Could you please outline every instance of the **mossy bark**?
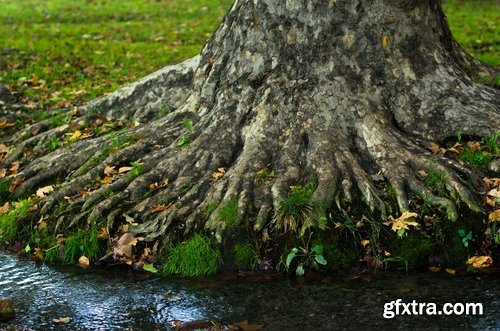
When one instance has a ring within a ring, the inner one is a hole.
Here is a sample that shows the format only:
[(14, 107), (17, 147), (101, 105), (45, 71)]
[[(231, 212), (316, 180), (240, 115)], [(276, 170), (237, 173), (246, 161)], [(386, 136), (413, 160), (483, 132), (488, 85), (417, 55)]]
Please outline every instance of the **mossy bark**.
[[(110, 95), (91, 102), (72, 114), (73, 123), (101, 118), (109, 121), (126, 120), (135, 124), (119, 135), (134, 138), (134, 143), (115, 151), (102, 153), (111, 144), (107, 135), (77, 141), (69, 146), (47, 153), (43, 147), (48, 139), (72, 132), (71, 124), (55, 128), (42, 121), (4, 139), (12, 148), (3, 164), (21, 160), (21, 169), (16, 178), (23, 180), (14, 190), (13, 195), (30, 194), (47, 183), (59, 182), (56, 190), (38, 202), (38, 213), (53, 217), (53, 227), (69, 227), (104, 219), (112, 237), (117, 235), (129, 215), (134, 221), (128, 230), (145, 237), (145, 241), (157, 241), (170, 231), (187, 233), (208, 228), (221, 241), (228, 225), (219, 216), (220, 208), (237, 200), (238, 216), (234, 226), (246, 226), (257, 232), (268, 227), (281, 200), (293, 185), (303, 185), (311, 181), (317, 183), (311, 199), (321, 202), (324, 209), (336, 208), (345, 209), (362, 201), (372, 210), (384, 215), (386, 208), (375, 182), (380, 176), (392, 187), (400, 211), (409, 210), (409, 196), (413, 194), (444, 210), (451, 220), (459, 217), (457, 205), (480, 212), (466, 180), (477, 184), (478, 176), (455, 160), (432, 154), (427, 148), (430, 142), (441, 142), (456, 135), (486, 136), (500, 129), (500, 90), (476, 82), (471, 76), (494, 77), (498, 72), (468, 56), (452, 38), (439, 1), (418, 0), (286, 1), (261, 0), (257, 1), (236, 1), (199, 56), (177, 65), (167, 67)], [(108, 166), (124, 166), (131, 162), (143, 162), (143, 171), (135, 176), (125, 176), (86, 195), (78, 195), (92, 186)], [(437, 196), (427, 188), (417, 170), (428, 171), (431, 166), (445, 174), (447, 196)], [(266, 167), (273, 175), (263, 180), (256, 180), (256, 174)], [(158, 212), (151, 207), (166, 202), (169, 208)], [(151, 190), (152, 183), (165, 183), (169, 183)], [(174, 110), (169, 115), (162, 111), (166, 106)], [(56, 213), (55, 208), (62, 203), (65, 209)]]

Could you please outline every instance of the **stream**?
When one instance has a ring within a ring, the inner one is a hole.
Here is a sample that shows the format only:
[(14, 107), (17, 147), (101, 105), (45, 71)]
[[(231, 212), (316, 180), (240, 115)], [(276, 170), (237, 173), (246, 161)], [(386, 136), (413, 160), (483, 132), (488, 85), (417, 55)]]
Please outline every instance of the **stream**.
[[(327, 282), (303, 282), (287, 279), (268, 281), (229, 280), (222, 277), (189, 280), (160, 278), (152, 274), (137, 272), (121, 267), (95, 267), (84, 269), (74, 266), (52, 266), (0, 253), (0, 297), (10, 297), (15, 301), (17, 318), (9, 322), (0, 323), (0, 330), (172, 330), (171, 321), (220, 320), (225, 325), (247, 320), (251, 323), (261, 325), (263, 330), (385, 330), (391, 328), (421, 330), (500, 330), (500, 280), (498, 275), (478, 275), (456, 276), (445, 273), (389, 273), (367, 284), (359, 280), (343, 281), (334, 279)], [(388, 319), (383, 318), (384, 304), (397, 299), (407, 304), (413, 301), (425, 303), (434, 302), (440, 308), (443, 303), (483, 303), (483, 316), (427, 316), (403, 315)], [(52, 320), (69, 316), (68, 324), (56, 323)]]

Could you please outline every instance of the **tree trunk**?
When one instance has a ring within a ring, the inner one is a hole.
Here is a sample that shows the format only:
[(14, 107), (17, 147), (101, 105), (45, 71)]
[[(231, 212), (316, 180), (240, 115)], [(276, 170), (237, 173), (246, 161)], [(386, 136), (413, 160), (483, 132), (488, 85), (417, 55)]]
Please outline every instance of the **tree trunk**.
[[(258, 232), (267, 227), (280, 229), (280, 203), (293, 186), (315, 182), (312, 200), (318, 202), (322, 210), (346, 209), (363, 201), (373, 212), (388, 214), (377, 180), (392, 185), (400, 212), (409, 210), (409, 196), (420, 196), (444, 211), (450, 219), (458, 218), (457, 205), (479, 211), (474, 195), (465, 183), (478, 176), (454, 159), (435, 155), (427, 148), (432, 141), (439, 144), (459, 133), (471, 136), (487, 136), (500, 129), (500, 94), (498, 89), (477, 82), (478, 78), (493, 78), (497, 72), (467, 55), (452, 38), (439, 1), (423, 0), (280, 1), (266, 0), (245, 1), (237, 0), (199, 56), (177, 65), (167, 67), (110, 95), (94, 101), (72, 113), (72, 123), (92, 122), (97, 119), (135, 122), (117, 136), (131, 142), (103, 152), (111, 143), (107, 134), (78, 141), (49, 153), (44, 147), (48, 139), (75, 131), (74, 125), (52, 128), (45, 122), (37, 123), (10, 138), (11, 150), (4, 163), (21, 160), (20, 180), (13, 193), (18, 196), (55, 182), (55, 191), (38, 202), (40, 215), (51, 215), (55, 233), (63, 226), (75, 226), (85, 220), (91, 223), (104, 219), (112, 235), (117, 235), (130, 215), (138, 224), (129, 226), (129, 231), (145, 236), (147, 242), (162, 239), (167, 232), (187, 233), (205, 228), (222, 240), (229, 225), (221, 216), (221, 210), (232, 203), (237, 204), (237, 226), (247, 226)], [(128, 166), (132, 162), (144, 163), (132, 174), (103, 185), (88, 196), (79, 193), (94, 186), (97, 178), (105, 178), (105, 166)], [(426, 187), (419, 170), (428, 171), (432, 166), (445, 174), (447, 194), (439, 196)], [(166, 106), (174, 111), (166, 114)]]

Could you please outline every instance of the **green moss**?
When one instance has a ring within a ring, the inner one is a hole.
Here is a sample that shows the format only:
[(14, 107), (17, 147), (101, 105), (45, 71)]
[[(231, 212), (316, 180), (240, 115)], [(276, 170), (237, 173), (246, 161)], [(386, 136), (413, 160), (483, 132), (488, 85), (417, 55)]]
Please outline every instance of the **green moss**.
[(322, 245), (324, 248), (323, 254), (326, 261), (325, 270), (339, 274), (344, 274), (356, 261), (358, 257), (356, 251), (342, 248), (337, 245), (333, 245)]
[(94, 229), (82, 230), (80, 229), (75, 233), (67, 237), (64, 243), (64, 255), (62, 261), (64, 263), (73, 263), (77, 261), (81, 256), (85, 256), (91, 260), (91, 261), (95, 261), (99, 256), (101, 251), (98, 236), (98, 232)]
[(434, 252), (434, 248), (431, 239), (418, 234), (413, 233), (409, 233), (408, 236), (400, 238), (394, 241), (393, 245), (392, 256), (395, 257), (399, 257), (408, 264), (410, 268), (427, 266), (429, 258)]
[(431, 164), (428, 171), (427, 175), (425, 179), (425, 185), (430, 189), (439, 195), (442, 196), (446, 194), (446, 184), (448, 179), (444, 171), (440, 170), (435, 164)]
[(255, 248), (249, 243), (237, 243), (233, 248), (233, 258), (234, 266), (240, 270), (252, 270), (257, 262), (258, 256)]
[(0, 215), (0, 241), (10, 241), (15, 239), (19, 236), (20, 224), (17, 224), (17, 221), (24, 216), (28, 215), (32, 202), (29, 200), (23, 200), (18, 202), (17, 206), (6, 214)]
[(235, 199), (226, 203), (220, 207), (217, 216), (218, 219), (226, 224), (228, 228), (232, 228), (236, 226), (238, 222), (238, 201)]
[(162, 273), (165, 275), (174, 275), (174, 274), (186, 277), (215, 274), (221, 265), (221, 253), (219, 249), (215, 248), (209, 239), (199, 234), (196, 234), (187, 241), (168, 248), (165, 264)]

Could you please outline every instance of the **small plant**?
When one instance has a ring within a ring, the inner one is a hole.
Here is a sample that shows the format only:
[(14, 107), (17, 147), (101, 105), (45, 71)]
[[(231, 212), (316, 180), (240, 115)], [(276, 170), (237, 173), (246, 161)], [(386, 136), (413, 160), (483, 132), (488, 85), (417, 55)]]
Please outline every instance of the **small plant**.
[(190, 132), (194, 132), (193, 124), (192, 123), (188, 118), (184, 118), (183, 121), (184, 127)]
[(9, 189), (13, 181), (13, 179), (11, 178), (2, 179), (4, 178), (0, 179), (0, 204), (2, 205), (7, 201), (10, 194)]
[(275, 171), (266, 167), (260, 170), (255, 173), (255, 180), (257, 183), (261, 183), (272, 179), (276, 177)]
[(198, 185), (200, 185), (196, 182), (187, 182), (189, 183), (185, 183), (180, 186), (180, 190), (182, 193), (186, 193), (187, 192)]
[(77, 232), (67, 237), (64, 242), (64, 255), (62, 261), (64, 263), (73, 263), (77, 261), (81, 256), (85, 256), (91, 260), (95, 260), (99, 257), (100, 253), (100, 247), (99, 243), (98, 232), (94, 229), (83, 230), (79, 229)]
[(285, 232), (296, 232), (300, 231), (301, 236), (305, 235), (305, 231), (311, 227), (320, 227), (321, 229), (324, 223), (320, 222), (319, 212), (319, 207), (318, 203), (312, 200), (311, 197), (315, 188), (314, 182), (310, 182), (307, 186), (292, 186), (289, 194), (281, 200), (274, 214), (273, 221), (277, 229), (283, 228)]
[(218, 220), (223, 222), (230, 228), (234, 227), (237, 225), (238, 221), (238, 202), (235, 198), (220, 207), (218, 212), (217, 217)]
[(467, 248), (469, 246), (469, 242), (472, 241), (473, 241), (472, 234), (473, 236), (472, 231), (468, 231), (470, 232), (466, 234), (466, 231), (462, 228), (458, 230), (458, 234), (461, 239), (464, 246), (465, 247)]
[(446, 194), (446, 184), (448, 179), (445, 172), (438, 168), (435, 164), (431, 164), (424, 182), (427, 187), (435, 192), (441, 196)]
[(186, 277), (190, 277), (204, 275), (211, 275), (216, 273), (221, 264), (221, 253), (219, 249), (214, 248), (210, 240), (207, 238), (199, 234), (195, 234), (190, 239), (183, 243), (178, 244), (169, 248), (165, 264), (163, 268), (163, 275), (172, 275), (177, 274)]
[(127, 173), (127, 179), (130, 181), (142, 174), (145, 170), (145, 167), (141, 164), (137, 162), (131, 162), (130, 165), (132, 166), (132, 170), (131, 171)]
[(187, 147), (190, 144), (191, 140), (190, 142), (189, 138), (183, 136), (183, 137), (180, 138), (177, 144), (178, 147), (183, 148)]
[(204, 217), (207, 218), (208, 218), (214, 210), (218, 208), (219, 203), (213, 201), (209, 203), (208, 204), (203, 212)]
[(50, 151), (54, 151), (55, 150), (59, 147), (60, 143), (57, 137), (50, 137), (50, 138), (46, 140), (45, 144), (46, 148)]
[(500, 155), (500, 131), (497, 131), (497, 132), (491, 135), (492, 136), (487, 136), (482, 139), (482, 143), (485, 149), (491, 153), (495, 155)]
[(256, 265), (258, 260), (258, 254), (256, 249), (249, 243), (237, 243), (233, 248), (233, 256), (234, 265), (240, 270), (249, 270), (253, 269)]
[(165, 116), (171, 113), (172, 111), (172, 110), (168, 105), (164, 105), (154, 114), (154, 118), (157, 119)]
[(25, 216), (29, 213), (32, 202), (29, 200), (22, 200), (16, 204), (14, 209), (10, 210), (7, 214), (0, 214), (0, 241), (10, 241), (15, 239), (18, 237), (19, 225), (15, 223), (21, 218)]
[(315, 270), (319, 270), (320, 269), (319, 265), (326, 265), (327, 263), (326, 259), (323, 256), (323, 246), (319, 245), (315, 245), (309, 250), (303, 247), (296, 248), (294, 247), (287, 256), (285, 264), (287, 270), (289, 270), (292, 263), (296, 258), (300, 258), (300, 261), (295, 269), (296, 276), (303, 276), (305, 272), (304, 267), (309, 267)]

